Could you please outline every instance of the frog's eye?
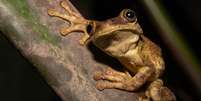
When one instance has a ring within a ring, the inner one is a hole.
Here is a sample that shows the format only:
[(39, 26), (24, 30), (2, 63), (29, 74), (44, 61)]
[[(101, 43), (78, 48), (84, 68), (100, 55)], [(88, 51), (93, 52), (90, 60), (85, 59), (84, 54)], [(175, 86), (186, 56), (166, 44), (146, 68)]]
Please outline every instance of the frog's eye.
[(136, 15), (134, 11), (129, 9), (127, 9), (123, 11), (123, 15), (129, 22), (133, 22), (136, 21), (137, 17), (136, 19)]

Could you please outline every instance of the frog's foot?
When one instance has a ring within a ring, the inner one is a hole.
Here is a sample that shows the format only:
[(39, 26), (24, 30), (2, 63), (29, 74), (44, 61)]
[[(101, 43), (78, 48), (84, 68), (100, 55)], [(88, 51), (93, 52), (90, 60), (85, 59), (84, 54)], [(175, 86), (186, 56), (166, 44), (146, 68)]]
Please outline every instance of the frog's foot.
[(54, 9), (48, 9), (48, 13), (49, 15), (54, 17), (58, 17), (69, 22), (70, 23), (70, 27), (66, 28), (61, 28), (60, 31), (61, 35), (65, 36), (72, 32), (84, 32), (84, 36), (80, 39), (80, 44), (83, 44), (81, 45), (86, 44), (84, 43), (88, 40), (89, 36), (87, 32), (87, 26), (92, 22), (88, 20), (83, 17), (78, 13), (77, 13), (71, 9), (68, 5), (66, 1), (61, 1), (60, 6), (61, 4), (62, 9), (63, 7), (64, 9), (68, 14), (64, 14), (59, 12)]
[(166, 87), (163, 86), (163, 81), (159, 79), (158, 79), (154, 81), (153, 81), (150, 85), (147, 91), (146, 92), (146, 96), (154, 101), (176, 101), (176, 97), (175, 96), (171, 91), (171, 90)]
[(124, 73), (112, 70), (105, 70), (108, 72), (102, 72), (104, 73), (99, 72), (95, 74), (94, 79), (96, 80), (100, 80), (102, 81), (98, 81), (96, 84), (97, 89), (101, 90), (106, 89), (115, 89), (113, 88), (129, 91), (133, 91), (137, 89), (143, 85), (145, 83), (152, 73), (152, 70), (148, 67), (142, 67), (134, 77), (132, 77), (126, 73)]

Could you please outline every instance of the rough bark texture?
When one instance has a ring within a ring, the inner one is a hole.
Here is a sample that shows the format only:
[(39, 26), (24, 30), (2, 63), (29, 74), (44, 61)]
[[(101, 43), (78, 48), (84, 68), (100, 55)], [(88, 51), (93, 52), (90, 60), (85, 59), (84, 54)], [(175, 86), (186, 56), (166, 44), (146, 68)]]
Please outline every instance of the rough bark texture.
[(49, 17), (47, 14), (47, 8), (55, 7), (62, 11), (58, 5), (60, 0), (0, 0), (0, 29), (4, 35), (8, 37), (24, 56), (32, 62), (42, 75), (46, 79), (48, 83), (57, 93), (64, 101), (133, 101), (137, 99), (137, 94), (132, 92), (128, 92), (116, 90), (110, 90), (98, 91), (95, 87), (95, 82), (93, 79), (93, 75), (94, 71), (101, 70), (110, 65), (110, 59), (106, 60), (108, 57), (103, 54), (92, 45), (90, 45), (87, 47), (80, 46), (78, 41), (82, 33), (76, 33), (72, 34), (67, 37), (63, 37), (58, 34), (59, 27), (66, 25), (68, 25), (61, 20), (56, 18)]

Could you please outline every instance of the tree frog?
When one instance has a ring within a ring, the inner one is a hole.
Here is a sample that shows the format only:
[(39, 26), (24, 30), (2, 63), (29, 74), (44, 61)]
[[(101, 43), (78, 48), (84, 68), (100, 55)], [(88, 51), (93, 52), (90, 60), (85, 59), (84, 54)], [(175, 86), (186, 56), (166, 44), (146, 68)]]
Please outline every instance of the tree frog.
[(91, 41), (93, 44), (107, 54), (117, 59), (124, 66), (125, 70), (124, 72), (117, 71), (109, 67), (103, 71), (99, 71), (95, 73), (94, 78), (97, 82), (96, 83), (96, 88), (100, 90), (107, 89), (119, 89), (127, 91), (135, 91), (142, 87), (145, 83), (149, 85), (146, 90), (145, 97), (140, 97), (138, 101), (177, 101), (175, 96), (168, 87), (163, 86), (163, 82), (160, 77), (165, 69), (165, 64), (161, 53), (161, 49), (144, 35), (142, 29), (138, 23), (137, 18), (134, 11), (129, 9), (125, 9), (116, 17), (103, 21), (99, 21), (89, 20), (84, 18), (80, 15), (74, 12), (68, 5), (64, 0), (60, 4), (69, 14), (63, 14), (53, 9), (48, 9), (48, 14), (51, 16), (58, 17), (67, 21), (70, 22), (70, 27), (66, 28), (61, 28), (60, 33), (64, 36), (73, 32), (80, 31), (84, 33), (84, 36), (80, 40), (80, 44), (83, 45)]

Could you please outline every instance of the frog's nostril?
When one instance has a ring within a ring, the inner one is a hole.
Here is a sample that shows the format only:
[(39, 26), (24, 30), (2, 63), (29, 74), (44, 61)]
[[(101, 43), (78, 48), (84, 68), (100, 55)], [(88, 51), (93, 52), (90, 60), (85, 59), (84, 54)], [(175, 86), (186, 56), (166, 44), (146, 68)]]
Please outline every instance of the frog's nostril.
[(90, 23), (88, 26), (87, 24), (86, 30), (88, 34), (91, 34), (93, 30), (93, 27)]

